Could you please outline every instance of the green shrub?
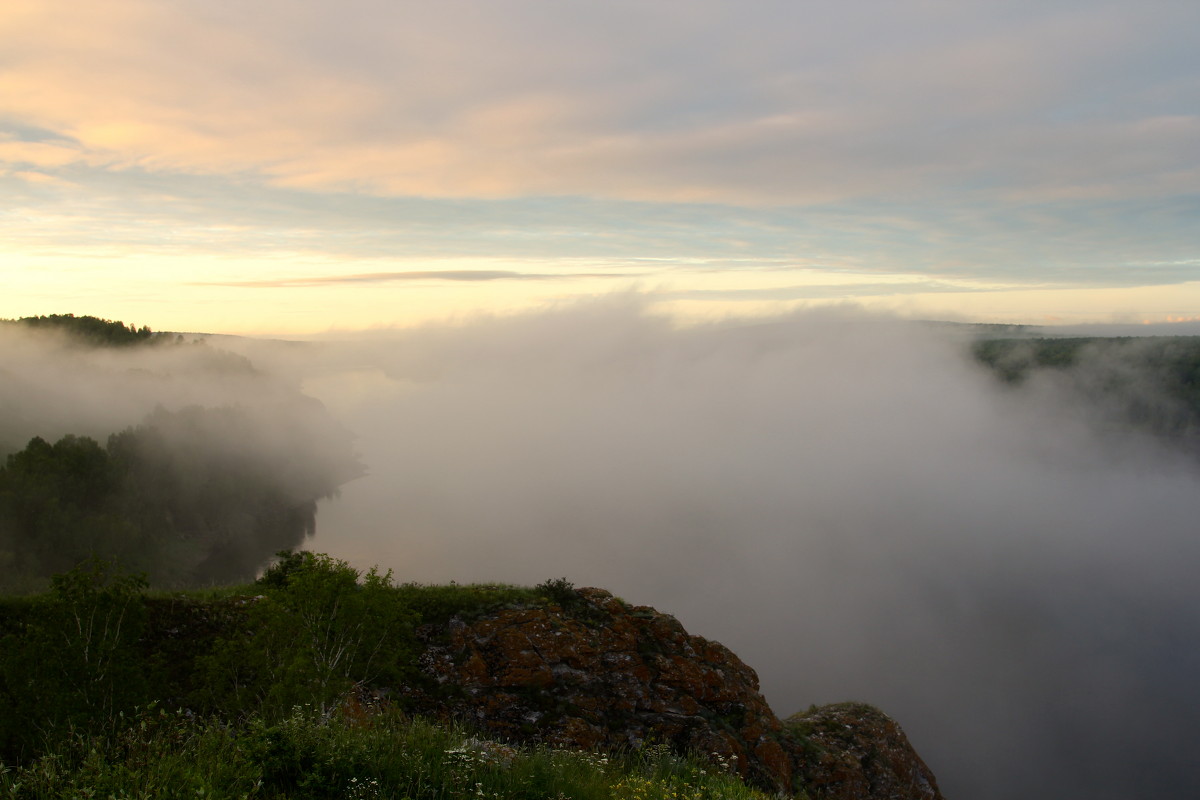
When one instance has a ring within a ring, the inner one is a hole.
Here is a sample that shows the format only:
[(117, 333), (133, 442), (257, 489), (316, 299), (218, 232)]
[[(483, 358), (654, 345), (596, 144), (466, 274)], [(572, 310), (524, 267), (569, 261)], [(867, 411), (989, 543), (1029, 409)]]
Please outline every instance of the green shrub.
[(380, 574), (375, 568), (363, 574), (343, 561), (321, 554), (283, 552), (278, 563), (267, 571), (258, 583), (265, 595), (249, 599), (244, 625), (216, 644), (211, 654), (202, 659), (214, 707), (224, 713), (240, 713), (261, 709), (278, 716), (296, 705), (313, 704), (326, 709), (356, 685), (398, 680), (410, 667), (415, 655), (414, 618), (391, 582), (391, 573)]
[(30, 604), (22, 622), (9, 626), (0, 663), (0, 752), (28, 752), (45, 739), (54, 740), (70, 730), (89, 732), (114, 726), (120, 715), (133, 710), (146, 696), (146, 674), (138, 645), (144, 626), (143, 577), (118, 574), (109, 563), (93, 558), (73, 570), (53, 577), (51, 594)]

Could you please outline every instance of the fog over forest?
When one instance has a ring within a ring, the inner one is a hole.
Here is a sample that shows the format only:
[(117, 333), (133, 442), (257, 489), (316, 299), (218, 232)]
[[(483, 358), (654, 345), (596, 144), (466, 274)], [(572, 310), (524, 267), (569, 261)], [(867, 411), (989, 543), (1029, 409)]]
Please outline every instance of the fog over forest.
[[(966, 329), (916, 324), (844, 310), (681, 328), (648, 312), (639, 296), (619, 296), (525, 315), (328, 336), (304, 345), (213, 336), (207, 345), (86, 353), (54, 349), (8, 332), (3, 340), (0, 445), (18, 449), (29, 436), (103, 435), (138, 423), (156, 407), (233, 404), (270, 409), (269, 398), (310, 395), (350, 432), (366, 472), (319, 505), (316, 536), (304, 546), (369, 566), (393, 568), (399, 580), (534, 583), (560, 576), (675, 614), (691, 632), (723, 642), (759, 672), (766, 697), (782, 717), (813, 704), (853, 699), (874, 703), (899, 721), (952, 799), (1187, 797), (1200, 789), (1192, 764), (1200, 719), (1197, 555), (1200, 484), (1197, 454), (1130, 429), (1088, 376), (1108, 373), (1087, 362), (1070, 378), (1048, 372), (1011, 386), (971, 359)], [(1119, 369), (1152, 412), (1171, 409), (1133, 364)], [(241, 353), (254, 368), (220, 366), (222, 349)]]

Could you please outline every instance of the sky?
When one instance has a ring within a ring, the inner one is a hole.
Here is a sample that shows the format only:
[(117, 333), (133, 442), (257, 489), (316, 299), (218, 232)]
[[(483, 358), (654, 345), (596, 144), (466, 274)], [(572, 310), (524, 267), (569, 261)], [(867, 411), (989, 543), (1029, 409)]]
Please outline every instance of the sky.
[(0, 20), (0, 318), (55, 313), (89, 314), (164, 330), (292, 334), (399, 325), (524, 310), (633, 290), (650, 297), (655, 310), (685, 321), (776, 314), (804, 307), (851, 303), (917, 317), (1039, 324), (1177, 322), (1200, 318), (1200, 6), (1190, 0), (991, 2), (910, 0), (852, 3), (751, 0), (567, 1), (225, 0), (6, 0)]

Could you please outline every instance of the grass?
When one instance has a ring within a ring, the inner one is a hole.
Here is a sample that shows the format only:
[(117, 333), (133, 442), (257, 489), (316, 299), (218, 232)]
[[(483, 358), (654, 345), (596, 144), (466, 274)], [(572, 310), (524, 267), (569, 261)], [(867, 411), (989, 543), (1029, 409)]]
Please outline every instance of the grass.
[(767, 796), (742, 784), (728, 763), (673, 756), (665, 746), (650, 746), (640, 751), (615, 755), (544, 748), (519, 748), (472, 736), (466, 729), (436, 724), (386, 711), (365, 715), (322, 715), (311, 708), (296, 708), (289, 717), (272, 726), (256, 718), (239, 726), (191, 718), (185, 714), (151, 710), (132, 720), (118, 736), (108, 738), (74, 737), (59, 748), (17, 769), (0, 764), (0, 797), (13, 800), (63, 798), (261, 798), (265, 800), (319, 798), (438, 800), (481, 798), (503, 800), (766, 800)]
[[(227, 701), (230, 675), (254, 689), (255, 670), (275, 669), (266, 657), (281, 661), (279, 680), (309, 701), (307, 649), (292, 650), (269, 636), (274, 618), (258, 619), (254, 610), (283, 614), (283, 603), (247, 602), (265, 591), (261, 585), (245, 585), (178, 592), (140, 591), (145, 629), (109, 655), (118, 668), (136, 668), (143, 680), (135, 687), (112, 681), (96, 686), (112, 703), (99, 711), (74, 703), (33, 656), (0, 661), (0, 800), (34, 798), (279, 798), (345, 798), (554, 800), (765, 800), (765, 796), (743, 784), (729, 765), (673, 755), (665, 744), (611, 755), (510, 745), (482, 738), (461, 727), (405, 716), (401, 708), (366, 708), (348, 701), (336, 712), (263, 701), (250, 691), (247, 702)], [(491, 584), (435, 586), (409, 584), (388, 587), (366, 611), (376, 614), (396, 606), (412, 617), (388, 642), (398, 670), (416, 658), (415, 624), (443, 625), (453, 617), (469, 620), (499, 609), (554, 605), (588, 614), (587, 601), (563, 578), (532, 587)], [(0, 597), (0, 634), (9, 654), (40, 653), (39, 626), (27, 624), (51, 596)], [(260, 644), (263, 652), (221, 649), (223, 642)], [(192, 711), (165, 711), (182, 705)], [(92, 599), (103, 605), (104, 592)]]
[(143, 594), (148, 598), (162, 600), (167, 600), (180, 598), (196, 602), (209, 602), (236, 599), (257, 596), (263, 594), (262, 588), (252, 583), (229, 585), (215, 585), (210, 587), (183, 589), (150, 588)]
[(419, 615), (422, 623), (442, 624), (455, 616), (469, 620), (501, 608), (512, 606), (536, 605), (545, 601), (546, 597), (539, 589), (498, 583), (433, 585), (406, 583), (398, 586), (393, 590), (402, 604)]

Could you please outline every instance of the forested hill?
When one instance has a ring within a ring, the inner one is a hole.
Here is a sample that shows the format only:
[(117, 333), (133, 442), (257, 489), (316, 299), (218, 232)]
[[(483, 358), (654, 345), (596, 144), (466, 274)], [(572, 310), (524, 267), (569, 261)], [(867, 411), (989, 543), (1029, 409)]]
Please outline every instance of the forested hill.
[(209, 345), (93, 317), (57, 315), (10, 321), (0, 326), (0, 571), (0, 592), (44, 590), (50, 577), (93, 555), (116, 560), (127, 570), (146, 574), (153, 585), (167, 588), (251, 581), (277, 550), (298, 547), (316, 528), (316, 501), (362, 473), (350, 434), (323, 407), (286, 379), (257, 369), (247, 358)]
[(973, 357), (992, 370), (1003, 383), (1014, 388), (1038, 382), (1052, 386), (1096, 414), (1109, 425), (1126, 425), (1148, 432), (1169, 442), (1195, 450), (1200, 442), (1200, 337), (1188, 336), (1163, 337), (984, 339), (972, 343)]
[(24, 449), (9, 456), (0, 471), (0, 568), (9, 582), (36, 583), (94, 554), (117, 560), (128, 569), (146, 573), (158, 586), (194, 586), (250, 580), (275, 551), (298, 546), (316, 530), (316, 499), (330, 495), (349, 477), (347, 464), (336, 464), (315, 447), (305, 423), (324, 421), (320, 406), (280, 409), (288, 415), (264, 419), (236, 407), (204, 408), (192, 406), (173, 412), (159, 409), (141, 424), (110, 435), (105, 446), (88, 437), (67, 435), (52, 444), (36, 436)]
[(98, 346), (114, 347), (136, 345), (169, 338), (166, 334), (156, 333), (146, 326), (140, 328), (117, 321), (108, 320), (90, 316), (77, 316), (73, 314), (55, 314), (22, 318), (15, 320), (0, 320), (0, 324), (15, 325), (35, 330), (59, 332), (82, 343)]

